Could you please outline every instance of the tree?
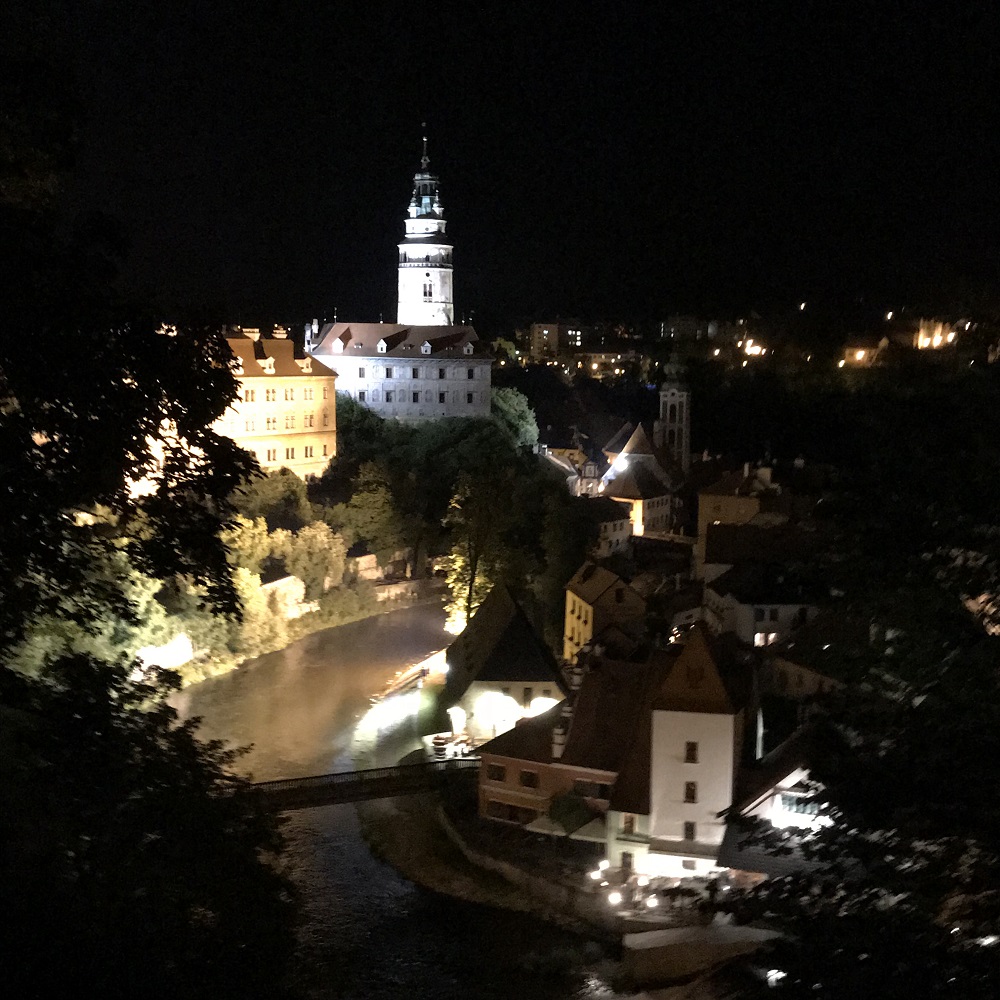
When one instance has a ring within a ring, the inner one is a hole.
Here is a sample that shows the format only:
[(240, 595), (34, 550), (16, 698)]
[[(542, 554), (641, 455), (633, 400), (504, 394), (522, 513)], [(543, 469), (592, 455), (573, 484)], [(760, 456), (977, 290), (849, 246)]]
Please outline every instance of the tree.
[(267, 474), (255, 477), (240, 488), (232, 498), (232, 502), (241, 515), (251, 520), (263, 517), (270, 532), (279, 529), (295, 532), (315, 519), (305, 482), (289, 469), (283, 468)]
[(227, 551), (229, 560), (233, 567), (241, 567), (255, 574), (259, 574), (263, 563), (271, 554), (272, 544), (264, 517), (258, 517), (251, 519), (237, 514), (229, 527), (222, 532), (222, 539)]
[(393, 493), (393, 481), (385, 465), (380, 462), (369, 461), (362, 463), (354, 481), (351, 500), (335, 508), (335, 516), (351, 540), (364, 540), (382, 565), (397, 551), (406, 545), (406, 527), (397, 509)]
[(181, 723), (164, 698), (177, 682), (158, 674), (138, 681), (126, 661), (114, 665), (81, 655), (55, 661), (44, 680), (29, 680), (5, 670), (0, 675), (3, 778), (8, 801), (1, 813), (4, 849), (0, 854), (0, 897), (5, 919), (5, 946), (15, 958), (5, 971), (5, 988), (11, 996), (60, 996), (72, 990), (112, 997), (279, 996), (292, 940), (293, 898), (289, 884), (275, 867), (260, 862), (276, 856), (282, 844), (273, 819), (256, 810), (244, 781), (232, 772), (238, 753), (197, 739), (197, 720)]
[(538, 443), (538, 428), (534, 413), (526, 397), (515, 388), (493, 388), (491, 392), (491, 416), (511, 437), (517, 447), (531, 447)]
[(306, 599), (315, 600), (331, 586), (339, 586), (342, 580), (346, 563), (346, 547), (342, 538), (336, 534), (323, 522), (314, 522), (293, 534), (283, 530), (275, 531), (272, 536), (273, 554), (284, 561), (287, 571), (304, 582)]

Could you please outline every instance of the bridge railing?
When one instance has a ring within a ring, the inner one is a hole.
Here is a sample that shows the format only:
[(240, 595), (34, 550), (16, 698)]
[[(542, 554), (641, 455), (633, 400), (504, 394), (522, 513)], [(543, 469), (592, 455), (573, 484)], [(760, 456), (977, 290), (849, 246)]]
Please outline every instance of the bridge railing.
[(326, 787), (341, 785), (352, 785), (382, 781), (404, 781), (409, 778), (417, 782), (432, 774), (476, 770), (481, 766), (479, 757), (462, 757), (441, 761), (433, 761), (378, 768), (330, 773), (299, 778), (281, 779), (253, 783), (253, 789), (268, 794), (295, 791), (319, 790)]

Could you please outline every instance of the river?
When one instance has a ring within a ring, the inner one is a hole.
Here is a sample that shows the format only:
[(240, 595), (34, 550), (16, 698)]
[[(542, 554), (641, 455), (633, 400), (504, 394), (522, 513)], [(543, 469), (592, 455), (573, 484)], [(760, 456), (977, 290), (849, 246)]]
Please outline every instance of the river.
[[(304, 901), (305, 919), (300, 938), (296, 983), (302, 998), (472, 1000), (582, 1000), (615, 996), (601, 977), (597, 946), (524, 915), (455, 900), (414, 886), (371, 855), (362, 837), (354, 807), (346, 804), (291, 813), (285, 830), (289, 842), (288, 863)], [(448, 644), (441, 608), (427, 605), (378, 616), (311, 635), (279, 652), (260, 657), (229, 674), (186, 689), (175, 702), (184, 716), (202, 716), (202, 735), (237, 745), (254, 744), (242, 764), (257, 780), (305, 775), (350, 768), (354, 727), (369, 708), (369, 696), (382, 690), (398, 671)]]

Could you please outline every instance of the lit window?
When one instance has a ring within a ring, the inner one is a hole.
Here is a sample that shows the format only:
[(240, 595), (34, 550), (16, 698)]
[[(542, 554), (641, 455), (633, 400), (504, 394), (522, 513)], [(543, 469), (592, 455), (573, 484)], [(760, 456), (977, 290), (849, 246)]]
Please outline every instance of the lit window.
[(254, 420), (247, 420), (245, 423), (245, 430), (249, 432), (254, 431)]
[(697, 803), (697, 782), (685, 782), (684, 789), (684, 803)]

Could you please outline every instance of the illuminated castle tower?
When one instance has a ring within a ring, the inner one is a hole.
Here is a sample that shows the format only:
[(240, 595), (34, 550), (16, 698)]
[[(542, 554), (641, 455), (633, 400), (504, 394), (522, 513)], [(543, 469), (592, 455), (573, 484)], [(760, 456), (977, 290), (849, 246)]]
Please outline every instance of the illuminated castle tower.
[(452, 254), (452, 246), (445, 234), (446, 227), (440, 195), (439, 178), (428, 171), (427, 139), (424, 135), (420, 172), (415, 173), (413, 193), (405, 222), (405, 239), (399, 244), (397, 324), (409, 326), (447, 326), (454, 324)]

